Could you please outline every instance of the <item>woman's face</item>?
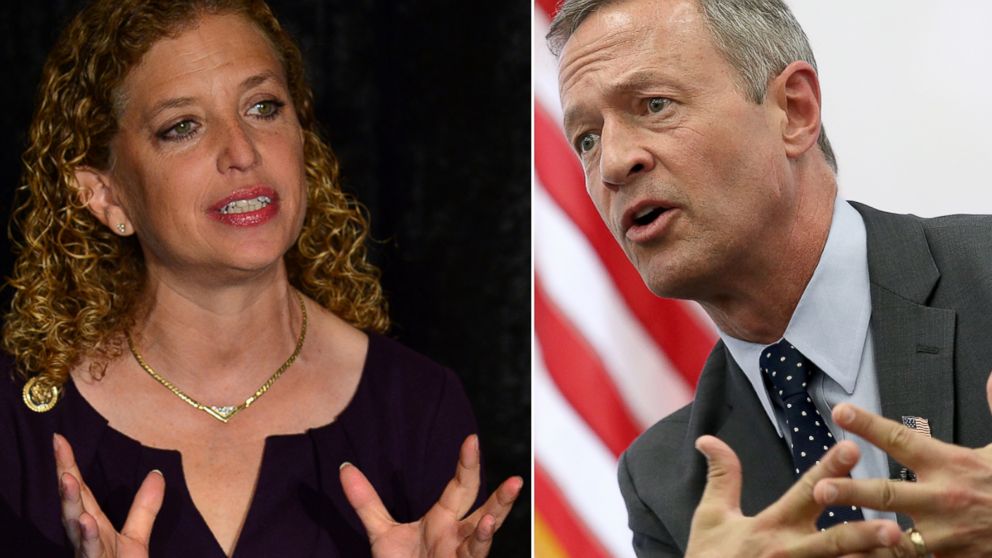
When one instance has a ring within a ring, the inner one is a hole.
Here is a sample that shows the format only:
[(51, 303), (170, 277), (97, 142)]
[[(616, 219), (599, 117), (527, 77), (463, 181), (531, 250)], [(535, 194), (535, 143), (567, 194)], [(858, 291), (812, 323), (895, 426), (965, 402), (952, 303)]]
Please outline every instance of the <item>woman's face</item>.
[(155, 43), (122, 83), (119, 131), (112, 142), (113, 163), (109, 175), (117, 200), (138, 236), (151, 274), (193, 278), (199, 273), (216, 280), (233, 274), (255, 273), (282, 265), (282, 255), (294, 242), (302, 225), (306, 204), (303, 137), (281, 63), (262, 32), (246, 19), (236, 15), (210, 15), (202, 17), (195, 28)]

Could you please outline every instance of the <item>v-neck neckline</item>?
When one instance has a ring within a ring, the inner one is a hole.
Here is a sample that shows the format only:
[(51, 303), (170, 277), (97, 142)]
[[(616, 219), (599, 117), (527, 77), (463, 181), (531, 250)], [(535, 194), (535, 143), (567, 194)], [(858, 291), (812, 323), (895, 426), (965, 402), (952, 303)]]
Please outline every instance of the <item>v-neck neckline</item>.
[(64, 399), (78, 402), (80, 409), (94, 421), (102, 426), (103, 431), (94, 437), (100, 443), (107, 442), (131, 450), (136, 458), (134, 462), (120, 459), (106, 465), (118, 470), (128, 466), (133, 468), (132, 474), (135, 491), (149, 469), (140, 472), (137, 468), (144, 461), (168, 466), (159, 466), (167, 476), (175, 480), (166, 483), (166, 495), (172, 494), (182, 499), (182, 509), (192, 510), (193, 519), (191, 527), (200, 531), (204, 539), (209, 539), (218, 557), (237, 558), (243, 554), (241, 543), (257, 522), (255, 518), (260, 512), (258, 505), (260, 489), (264, 491), (271, 484), (268, 478), (274, 474), (269, 465), (272, 459), (270, 449), (275, 444), (309, 444), (313, 437), (327, 438), (340, 437), (343, 441), (342, 424), (351, 414), (355, 401), (360, 399), (369, 388), (369, 367), (375, 353), (374, 345), (380, 342), (377, 334), (366, 332), (368, 340), (360, 377), (354, 392), (341, 412), (331, 421), (296, 433), (270, 434), (264, 438), (262, 454), (251, 497), (242, 525), (230, 556), (226, 553), (193, 499), (188, 486), (184, 469), (182, 452), (177, 449), (158, 448), (146, 445), (111, 426), (108, 420), (94, 408), (78, 389), (71, 377), (66, 381)]

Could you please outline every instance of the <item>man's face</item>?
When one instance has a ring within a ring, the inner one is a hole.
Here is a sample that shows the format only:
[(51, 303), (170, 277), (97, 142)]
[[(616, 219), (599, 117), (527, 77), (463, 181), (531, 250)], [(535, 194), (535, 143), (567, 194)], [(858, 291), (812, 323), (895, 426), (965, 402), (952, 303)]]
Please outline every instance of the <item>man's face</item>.
[(789, 166), (782, 140), (783, 114), (772, 101), (757, 104), (746, 98), (737, 81), (737, 74), (716, 49), (704, 18), (692, 0), (625, 0), (602, 8), (590, 15), (569, 39), (561, 53), (559, 80), (567, 137), (582, 160), (588, 191), (602, 218), (650, 288), (658, 295), (701, 300), (722, 296), (729, 278), (749, 271), (758, 253), (776, 244), (762, 242), (787, 233), (795, 202), (792, 190), (785, 187)]

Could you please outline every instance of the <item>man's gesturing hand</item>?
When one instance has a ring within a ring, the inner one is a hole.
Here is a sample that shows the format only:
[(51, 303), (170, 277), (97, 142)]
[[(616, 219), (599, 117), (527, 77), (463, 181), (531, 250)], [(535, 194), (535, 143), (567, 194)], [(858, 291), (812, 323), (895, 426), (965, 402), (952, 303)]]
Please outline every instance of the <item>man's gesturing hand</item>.
[[(835, 406), (833, 417), (837, 425), (867, 440), (916, 473), (917, 482), (895, 482), (885, 479), (854, 480), (841, 478), (820, 480), (813, 491), (816, 500), (825, 505), (848, 504), (904, 513), (910, 516), (930, 552), (940, 557), (975, 557), (992, 556), (992, 445), (977, 450), (946, 443), (918, 434), (903, 425), (847, 404)], [(894, 556), (917, 556), (916, 552), (907, 535)], [(989, 383), (990, 403), (992, 407), (992, 382)]]
[(713, 436), (703, 436), (696, 441), (696, 448), (707, 457), (709, 466), (707, 484), (693, 518), (686, 556), (690, 558), (728, 557), (757, 558), (770, 556), (785, 557), (832, 558), (889, 546), (899, 542), (901, 531), (896, 523), (884, 520), (862, 521), (836, 526), (821, 532), (816, 529), (815, 523), (824, 506), (813, 500), (813, 487), (820, 479), (847, 475), (859, 458), (857, 447), (851, 442), (841, 442), (826, 453), (820, 463), (811, 468), (776, 502), (754, 517), (745, 517), (740, 510), (741, 468), (737, 456), (729, 446)]

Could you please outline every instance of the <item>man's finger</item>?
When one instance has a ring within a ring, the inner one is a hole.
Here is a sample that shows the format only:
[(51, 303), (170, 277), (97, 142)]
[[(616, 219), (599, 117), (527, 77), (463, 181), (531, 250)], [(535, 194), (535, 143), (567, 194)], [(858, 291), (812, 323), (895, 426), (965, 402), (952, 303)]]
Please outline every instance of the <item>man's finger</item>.
[(926, 485), (919, 483), (897, 482), (886, 479), (867, 479), (834, 478), (819, 481), (814, 489), (814, 499), (823, 506), (844, 505), (852, 505), (879, 510), (900, 512), (910, 514), (922, 511), (940, 512), (939, 500)]
[(160, 471), (154, 470), (147, 475), (137, 492), (122, 530), (121, 534), (138, 542), (147, 547), (154, 522), (163, 502), (165, 489), (164, 477)]
[(991, 413), (992, 411), (992, 374), (991, 372), (988, 378), (986, 388), (987, 396), (987, 400), (989, 407)]
[(464, 517), (475, 501), (479, 491), (481, 470), (478, 437), (474, 434), (467, 437), (461, 447), (454, 478), (447, 484), (437, 504), (441, 508), (449, 512), (457, 519)]
[(856, 443), (845, 440), (838, 443), (823, 455), (817, 463), (811, 467), (778, 500), (764, 511), (761, 515), (770, 514), (777, 521), (788, 523), (795, 523), (797, 519), (815, 521), (823, 511), (823, 505), (819, 504), (813, 496), (813, 487), (822, 479), (847, 476), (861, 457)]
[(732, 449), (724, 442), (713, 436), (705, 435), (697, 439), (695, 446), (706, 458), (708, 463), (707, 482), (702, 495), (701, 503), (715, 503), (728, 510), (739, 510), (740, 506), (741, 480), (741, 466), (738, 458)]
[(904, 425), (866, 411), (848, 403), (841, 403), (833, 408), (832, 417), (836, 424), (844, 429), (865, 439), (891, 456), (892, 458), (918, 472), (941, 464), (945, 459), (941, 450), (944, 443), (919, 434)]
[(795, 546), (790, 549), (790, 555), (801, 556), (809, 558), (831, 558), (844, 555), (862, 553), (870, 553), (878, 549), (892, 547), (899, 544), (902, 533), (898, 524), (889, 520), (872, 520), (870, 521), (858, 521), (835, 526), (806, 536)]
[(344, 493), (365, 527), (372, 543), (385, 531), (396, 523), (386, 509), (374, 488), (365, 476), (358, 468), (349, 463), (343, 463), (340, 469), (340, 478)]
[(834, 477), (842, 477), (847, 476), (860, 457), (857, 445), (849, 441), (841, 441), (830, 449), (819, 461), (797, 480), (783, 496), (759, 515), (769, 515), (774, 522), (794, 523), (798, 520), (814, 522), (821, 513), (824, 506), (816, 501), (813, 494), (816, 483), (822, 479)]

